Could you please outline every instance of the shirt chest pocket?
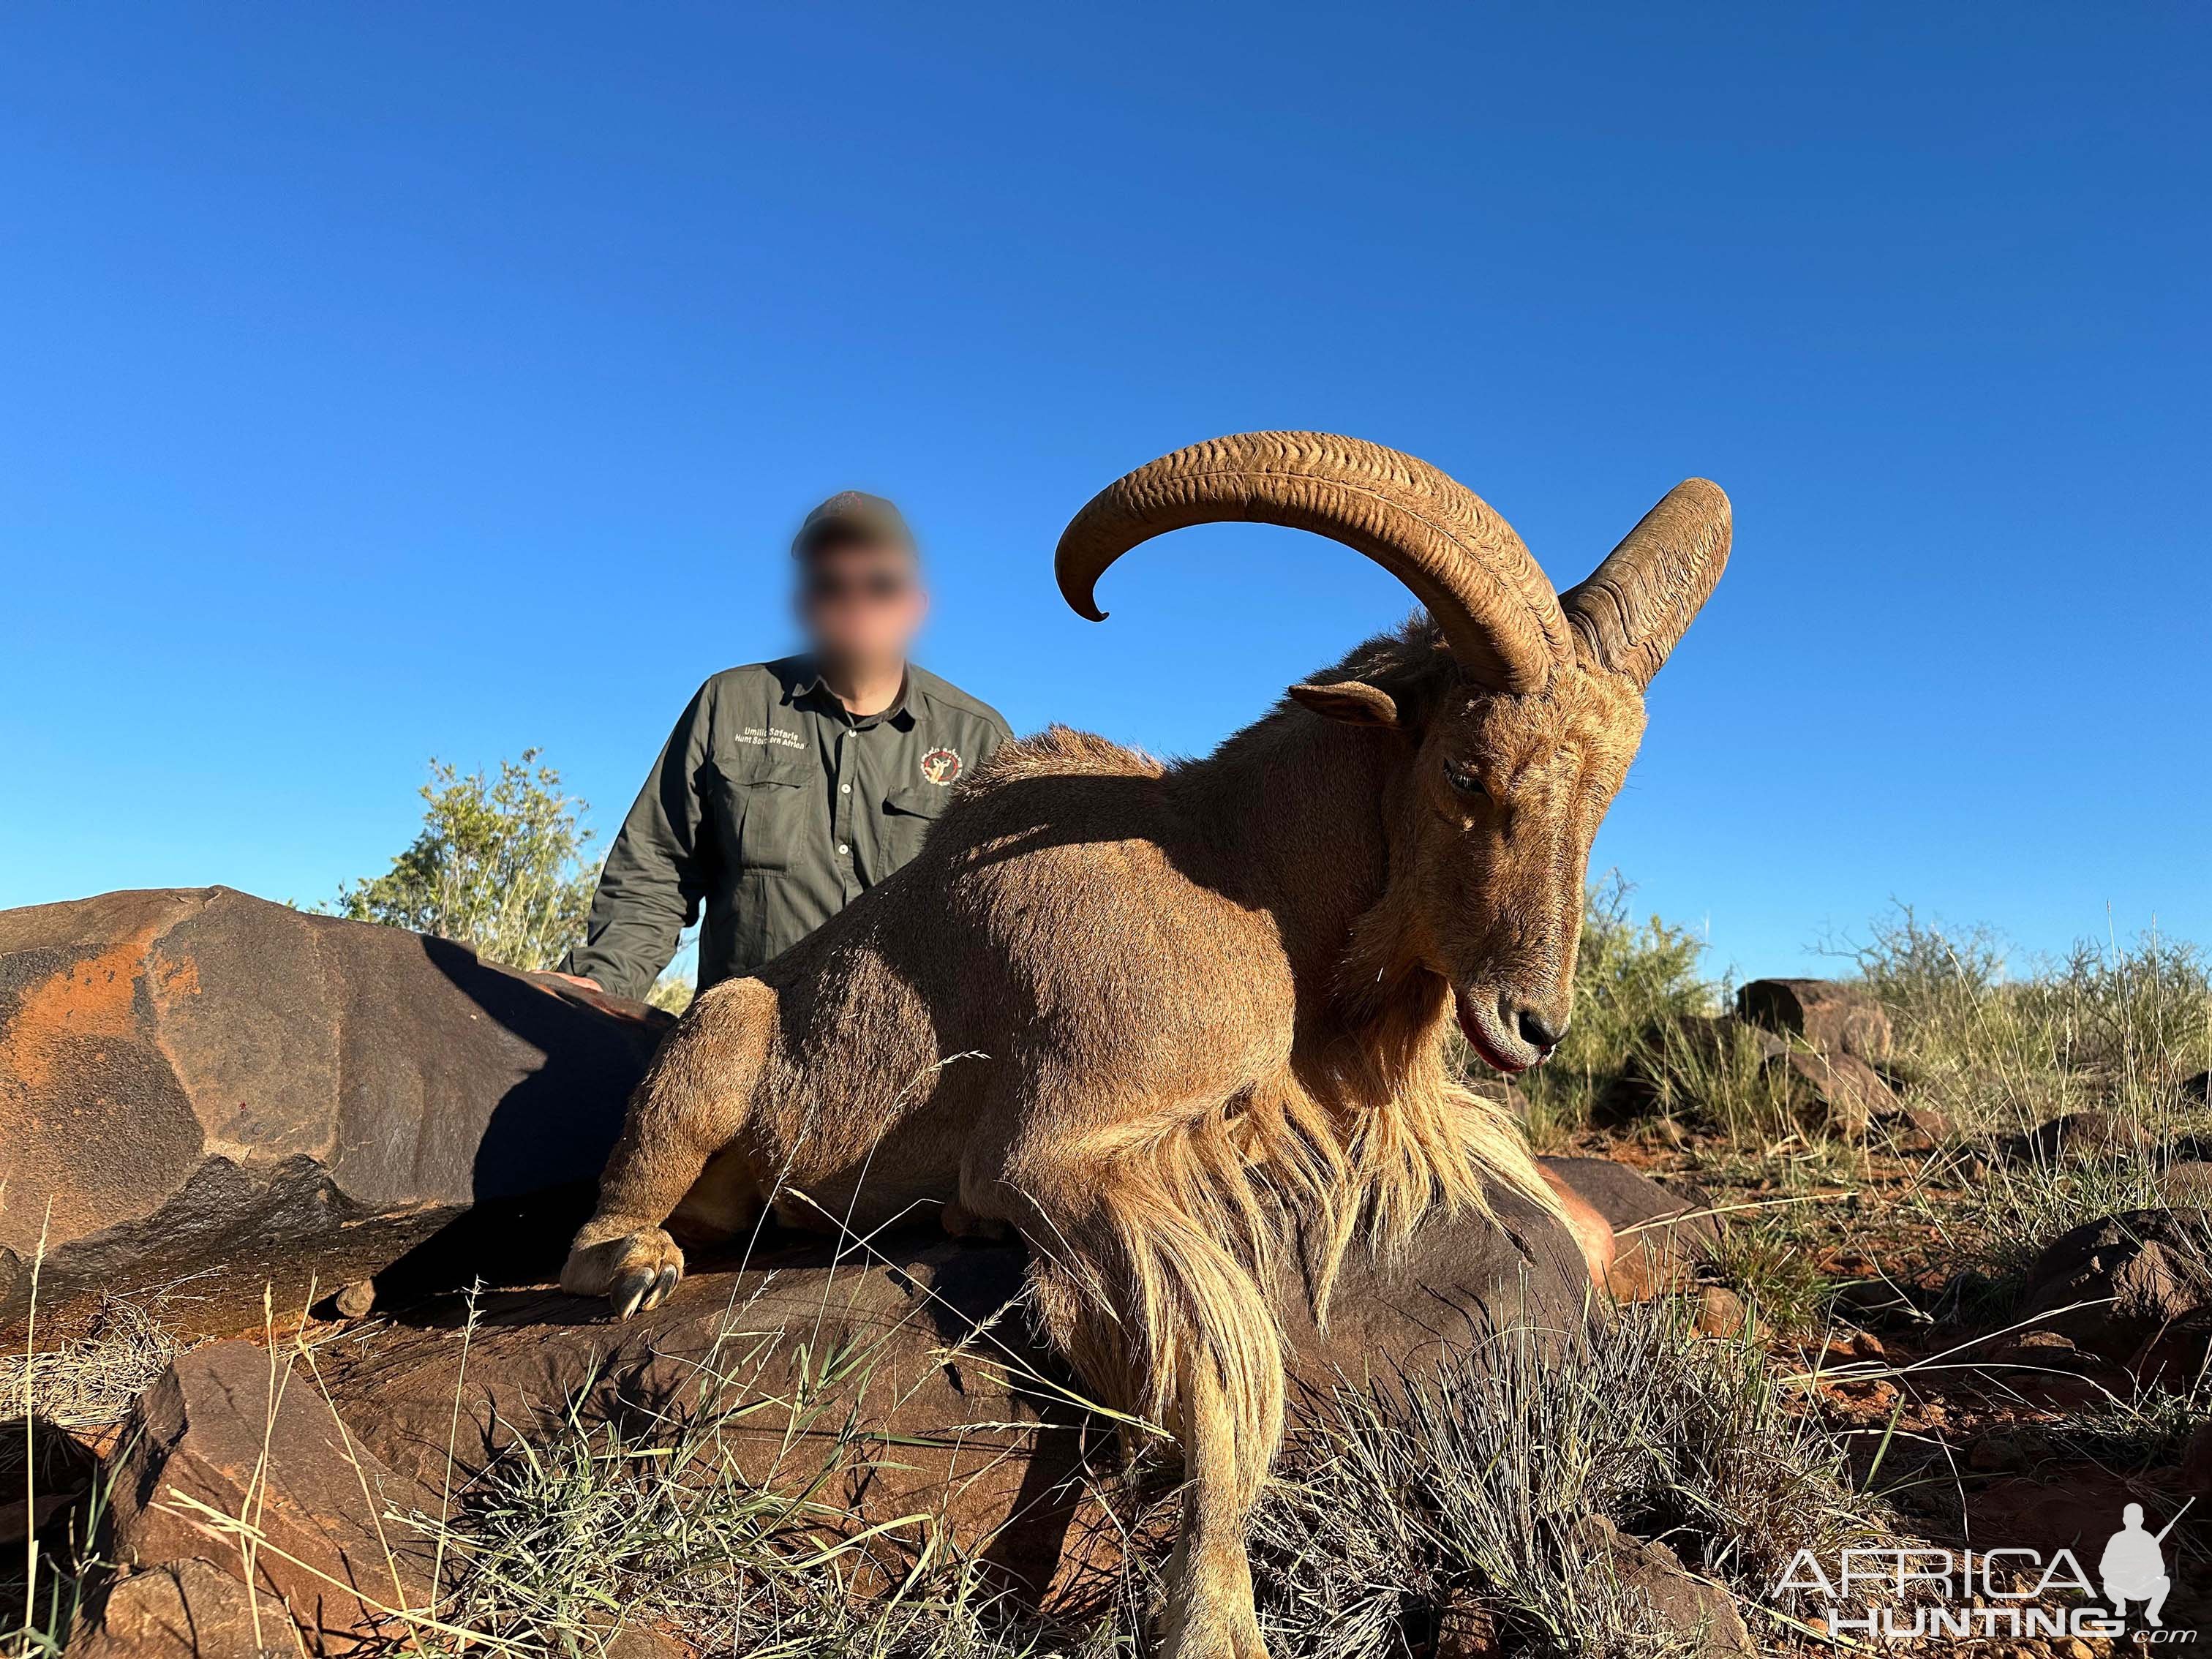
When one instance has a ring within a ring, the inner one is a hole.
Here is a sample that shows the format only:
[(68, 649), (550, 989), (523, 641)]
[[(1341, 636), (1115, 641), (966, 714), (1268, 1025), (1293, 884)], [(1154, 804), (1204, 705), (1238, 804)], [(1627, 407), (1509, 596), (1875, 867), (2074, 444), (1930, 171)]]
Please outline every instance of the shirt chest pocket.
[(818, 781), (811, 757), (804, 751), (777, 744), (750, 747), (716, 763), (720, 813), (720, 838), (732, 868), (787, 872), (799, 861), (815, 801), (811, 787)]
[(948, 807), (951, 791), (944, 787), (926, 784), (907, 786), (890, 790), (884, 799), (884, 842), (894, 868), (910, 860), (920, 850), (927, 832)]

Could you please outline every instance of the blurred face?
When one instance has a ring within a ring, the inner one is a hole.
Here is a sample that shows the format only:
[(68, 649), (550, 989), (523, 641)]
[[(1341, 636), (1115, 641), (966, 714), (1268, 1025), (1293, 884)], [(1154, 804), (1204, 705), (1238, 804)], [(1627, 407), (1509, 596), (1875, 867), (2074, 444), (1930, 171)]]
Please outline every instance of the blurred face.
[(914, 556), (900, 547), (849, 542), (819, 550), (802, 563), (797, 601), (798, 614), (815, 656), (823, 661), (872, 668), (902, 664), (926, 613), (927, 603)]

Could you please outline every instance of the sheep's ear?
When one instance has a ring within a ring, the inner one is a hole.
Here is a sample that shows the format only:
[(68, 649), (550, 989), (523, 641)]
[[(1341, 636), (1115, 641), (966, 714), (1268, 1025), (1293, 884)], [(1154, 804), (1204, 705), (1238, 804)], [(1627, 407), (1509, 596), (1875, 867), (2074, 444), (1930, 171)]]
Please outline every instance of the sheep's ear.
[(1328, 719), (1348, 724), (1402, 729), (1406, 723), (1398, 702), (1389, 692), (1367, 683), (1355, 680), (1322, 684), (1298, 684), (1289, 688), (1288, 695), (1300, 705)]

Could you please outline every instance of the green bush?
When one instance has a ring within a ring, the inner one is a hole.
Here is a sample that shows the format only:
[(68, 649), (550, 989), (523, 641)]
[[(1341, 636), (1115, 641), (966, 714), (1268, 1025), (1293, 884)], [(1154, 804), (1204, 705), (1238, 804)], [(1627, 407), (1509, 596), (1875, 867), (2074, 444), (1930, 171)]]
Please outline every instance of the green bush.
[(385, 875), (343, 886), (331, 909), (349, 919), (398, 927), (472, 945), (488, 960), (528, 970), (550, 969), (580, 938), (599, 872), (583, 856), (595, 834), (577, 821), (586, 803), (562, 793), (556, 769), (535, 764), (541, 751), (532, 748), (518, 761), (501, 760), (496, 782), (480, 771), (463, 776), (452, 765), (432, 760), (429, 781), (419, 792), (426, 805), (422, 830)]
[(1627, 900), (1632, 890), (1617, 873), (1591, 888), (1581, 936), (1571, 1024), (1559, 1049), (1547, 1063), (1518, 1080), (1531, 1103), (1532, 1129), (1541, 1141), (1587, 1121), (1596, 1102), (1620, 1076), (1632, 1054), (1650, 1046), (1662, 1029), (1687, 1015), (1711, 1014), (1719, 1006), (1719, 989), (1700, 975), (1705, 945), (1691, 929), (1669, 925), (1655, 915), (1639, 921), (1630, 914)]

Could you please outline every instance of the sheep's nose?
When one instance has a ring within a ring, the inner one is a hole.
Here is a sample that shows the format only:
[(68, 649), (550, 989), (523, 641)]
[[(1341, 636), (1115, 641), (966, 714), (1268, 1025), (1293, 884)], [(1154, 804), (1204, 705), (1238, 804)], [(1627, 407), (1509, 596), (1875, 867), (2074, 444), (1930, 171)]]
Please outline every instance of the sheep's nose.
[(1555, 1027), (1541, 1010), (1524, 1005), (1515, 1012), (1516, 1027), (1521, 1037), (1533, 1047), (1547, 1054), (1555, 1049), (1565, 1033), (1568, 1022), (1564, 1018)]

